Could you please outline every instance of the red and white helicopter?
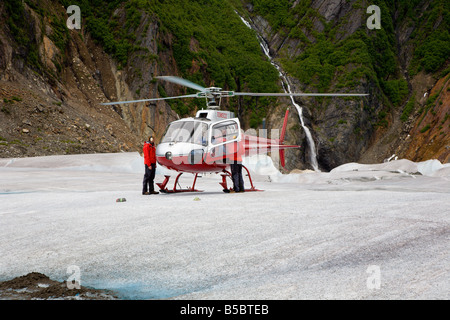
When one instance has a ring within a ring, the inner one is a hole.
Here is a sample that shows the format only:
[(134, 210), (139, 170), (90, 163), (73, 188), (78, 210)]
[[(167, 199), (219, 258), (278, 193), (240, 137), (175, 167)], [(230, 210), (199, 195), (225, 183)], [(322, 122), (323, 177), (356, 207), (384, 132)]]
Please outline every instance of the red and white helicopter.
[[(217, 87), (210, 87), (206, 88), (187, 80), (173, 76), (161, 76), (157, 78), (191, 88), (199, 92), (195, 94), (117, 102), (102, 103), (102, 105), (113, 105), (182, 98), (206, 98), (207, 109), (197, 111), (195, 117), (185, 118), (171, 122), (166, 129), (162, 139), (156, 149), (156, 157), (159, 164), (178, 173), (172, 189), (168, 189), (167, 185), (171, 176), (166, 174), (163, 183), (157, 183), (162, 193), (198, 192), (195, 186), (199, 173), (221, 173), (222, 179), (220, 183), (224, 191), (228, 191), (226, 177), (232, 178), (229, 168), (236, 154), (242, 157), (251, 155), (262, 154), (273, 151), (279, 150), (281, 166), (285, 166), (284, 150), (288, 148), (299, 148), (300, 146), (283, 144), (286, 131), (289, 109), (286, 110), (284, 121), (280, 137), (276, 139), (246, 135), (241, 129), (239, 119), (235, 117), (234, 112), (219, 110), (221, 99), (236, 96), (363, 96), (367, 94), (345, 94), (339, 93), (335, 94), (317, 93), (254, 93), (225, 91)], [(183, 173), (191, 173), (195, 175), (192, 186), (184, 189), (177, 188), (178, 180)], [(249, 170), (244, 166), (251, 186), (244, 191), (259, 191), (253, 184)]]

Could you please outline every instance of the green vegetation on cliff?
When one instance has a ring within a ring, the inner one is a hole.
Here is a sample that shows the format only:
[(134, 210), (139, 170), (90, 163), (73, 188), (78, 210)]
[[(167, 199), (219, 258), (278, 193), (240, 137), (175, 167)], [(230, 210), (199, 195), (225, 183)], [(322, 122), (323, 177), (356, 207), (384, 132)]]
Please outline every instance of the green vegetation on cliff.
[[(217, 86), (229, 90), (259, 92), (280, 92), (278, 73), (267, 60), (262, 52), (254, 32), (245, 26), (229, 1), (213, 0), (206, 1), (170, 0), (166, 1), (152, 0), (58, 0), (61, 7), (51, 5), (51, 2), (34, 0), (5, 0), (5, 18), (11, 35), (23, 49), (26, 62), (38, 72), (56, 76), (46, 69), (39, 57), (38, 48), (40, 39), (36, 39), (26, 18), (28, 13), (26, 5), (37, 14), (42, 22), (49, 23), (52, 29), (49, 37), (60, 51), (60, 59), (53, 62), (60, 72), (65, 62), (65, 54), (70, 37), (76, 33), (70, 33), (65, 24), (67, 17), (64, 10), (71, 5), (77, 5), (81, 8), (82, 30), (78, 32), (79, 36), (88, 35), (103, 47), (118, 63), (118, 67), (124, 69), (130, 65), (135, 53), (148, 56), (148, 62), (155, 61), (162, 65), (161, 53), (173, 56), (180, 76), (205, 86)], [(239, 97), (225, 102), (227, 107), (245, 118), (245, 122), (252, 127), (259, 126), (275, 99), (267, 97)], [(158, 27), (157, 33), (158, 53), (153, 55), (138, 41), (140, 33), (148, 31), (150, 23), (156, 23)], [(172, 108), (181, 116), (189, 115), (197, 107), (203, 107), (204, 101), (194, 99), (187, 101), (169, 100)], [(187, 88), (186, 93), (193, 92)]]
[[(80, 5), (83, 29), (79, 34), (87, 33), (105, 49), (117, 61), (119, 68), (126, 68), (136, 53), (147, 55), (149, 63), (155, 61), (162, 65), (161, 54), (171, 54), (176, 62), (177, 75), (205, 86), (217, 86), (229, 90), (259, 92), (280, 92), (278, 73), (262, 53), (254, 32), (244, 25), (234, 10), (261, 16), (266, 19), (272, 32), (282, 38), (298, 40), (293, 54), (282, 49), (279, 53), (281, 64), (289, 74), (311, 89), (319, 92), (360, 90), (361, 85), (377, 86), (384, 95), (384, 100), (395, 107), (406, 103), (410, 92), (406, 81), (400, 71), (398, 33), (400, 24), (406, 25), (412, 30), (409, 42), (412, 46), (412, 56), (407, 70), (413, 75), (421, 71), (430, 73), (441, 72), (450, 54), (450, 2), (445, 0), (426, 1), (422, 0), (411, 0), (407, 2), (384, 0), (374, 0), (370, 3), (380, 6), (382, 28), (378, 30), (367, 30), (365, 23), (368, 16), (361, 0), (345, 1), (351, 9), (341, 17), (327, 21), (313, 6), (314, 0), (297, 1), (289, 0), (207, 0), (61, 0), (57, 2), (65, 8), (50, 5), (52, 1), (24, 0), (4, 0), (4, 19), (12, 37), (23, 50), (23, 59), (38, 72), (42, 71), (42, 63), (39, 59), (38, 44), (31, 34), (30, 26), (27, 22), (26, 5), (51, 24), (52, 30), (50, 37), (61, 53), (61, 61), (54, 61), (57, 69), (61, 70), (65, 52), (71, 35), (66, 27), (64, 9), (71, 5)], [(267, 97), (252, 98), (240, 97), (227, 102), (227, 107), (242, 116), (251, 127), (257, 127), (275, 100)], [(152, 54), (137, 40), (141, 32), (146, 32), (151, 22), (157, 22), (157, 32), (158, 54)], [(192, 113), (198, 101), (174, 101), (169, 102), (174, 110), (182, 116)], [(348, 26), (360, 18), (358, 29), (349, 32)]]
[[(299, 41), (294, 56), (287, 52), (290, 48), (279, 51), (282, 64), (286, 71), (303, 83), (322, 92), (329, 91), (333, 87), (351, 91), (360, 86), (363, 79), (367, 79), (379, 87), (394, 107), (404, 102), (408, 95), (408, 86), (400, 71), (400, 64), (398, 57), (397, 27), (405, 21), (414, 30), (411, 35), (413, 46), (413, 55), (409, 70), (412, 75), (422, 70), (426, 72), (436, 72), (444, 66), (450, 54), (450, 1), (438, 0), (430, 2), (419, 0), (412, 0), (407, 2), (383, 0), (375, 0), (369, 3), (379, 6), (381, 11), (381, 29), (368, 30), (365, 20), (369, 17), (361, 0), (351, 1), (352, 10), (342, 17), (328, 21), (313, 8), (311, 0), (296, 2), (285, 0), (278, 1), (262, 0), (243, 1), (245, 7), (252, 7), (250, 15), (260, 15), (269, 22), (272, 32)], [(347, 29), (351, 21), (356, 19), (361, 19), (359, 28), (350, 34)]]
[[(181, 1), (165, 1), (152, 7), (152, 12), (161, 20), (161, 30), (174, 36), (172, 48), (181, 76), (205, 86), (214, 85), (228, 90), (258, 92), (279, 92), (278, 75), (276, 71), (263, 55), (254, 32), (245, 26), (228, 2), (219, 0), (209, 1), (197, 1), (183, 0)], [(250, 114), (249, 123), (251, 127), (258, 127), (273, 99), (267, 98), (241, 98), (245, 109), (240, 112)], [(237, 111), (237, 99), (230, 99), (229, 106), (231, 110)], [(211, 79), (208, 83), (204, 82), (207, 78)]]
[(411, 35), (416, 48), (414, 52), (414, 56), (410, 68), (410, 72), (414, 74), (422, 70), (429, 72), (436, 72), (442, 67), (450, 55), (450, 2), (446, 0), (437, 0), (430, 3), (430, 8), (424, 12), (414, 12), (412, 8), (415, 2), (420, 2), (416, 0), (409, 6), (404, 4), (408, 11), (408, 18), (412, 24), (418, 26)]
[(29, 25), (24, 17), (26, 17), (25, 9), (22, 0), (7, 0), (4, 2), (5, 10), (5, 15), (4, 17), (12, 37), (13, 37), (17, 44), (22, 50), (24, 59), (28, 64), (34, 68), (40, 68), (40, 62), (38, 56), (37, 44), (30, 35), (31, 30)]
[[(126, 66), (132, 53), (143, 49), (136, 41), (136, 31), (142, 22), (142, 14), (146, 14), (158, 22), (158, 47), (160, 52), (169, 51), (175, 59), (180, 76), (205, 86), (217, 86), (225, 89), (256, 92), (277, 92), (281, 89), (277, 86), (278, 73), (263, 56), (254, 32), (245, 26), (228, 2), (219, 0), (209, 1), (168, 1), (146, 0), (113, 1), (59, 0), (66, 7), (71, 4), (80, 5), (84, 23), (91, 36), (103, 46), (106, 52), (112, 55), (118, 62), (120, 67)], [(257, 127), (266, 113), (273, 99), (267, 98), (254, 98), (246, 97), (241, 100), (245, 110), (238, 110), (238, 101), (230, 100), (228, 106), (231, 110), (250, 114), (249, 121), (250, 126)], [(187, 103), (173, 100), (169, 104), (182, 116), (191, 113), (195, 107), (195, 101)], [(170, 35), (171, 44), (163, 40), (165, 35)], [(124, 20), (121, 12), (125, 13)], [(188, 89), (188, 93), (193, 91)]]

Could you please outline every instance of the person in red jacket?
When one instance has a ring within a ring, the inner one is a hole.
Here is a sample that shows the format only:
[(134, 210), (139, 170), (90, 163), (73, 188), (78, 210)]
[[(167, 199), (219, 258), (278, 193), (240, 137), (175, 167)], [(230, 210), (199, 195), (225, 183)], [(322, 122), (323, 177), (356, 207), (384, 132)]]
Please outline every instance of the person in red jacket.
[(153, 136), (150, 136), (148, 140), (144, 143), (143, 152), (144, 158), (145, 172), (143, 182), (143, 188), (142, 193), (143, 195), (158, 194), (159, 192), (154, 191), (154, 181), (156, 169), (156, 160), (155, 145)]

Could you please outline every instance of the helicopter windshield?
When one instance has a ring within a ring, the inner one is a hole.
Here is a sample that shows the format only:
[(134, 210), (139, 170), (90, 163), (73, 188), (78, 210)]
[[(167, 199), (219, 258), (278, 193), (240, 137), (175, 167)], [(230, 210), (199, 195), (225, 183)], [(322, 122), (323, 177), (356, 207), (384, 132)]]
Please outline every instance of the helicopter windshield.
[(180, 122), (175, 122), (169, 125), (163, 138), (161, 142), (163, 143), (168, 142), (184, 142), (197, 144), (205, 146), (207, 145), (207, 136), (208, 124), (198, 121), (178, 121)]

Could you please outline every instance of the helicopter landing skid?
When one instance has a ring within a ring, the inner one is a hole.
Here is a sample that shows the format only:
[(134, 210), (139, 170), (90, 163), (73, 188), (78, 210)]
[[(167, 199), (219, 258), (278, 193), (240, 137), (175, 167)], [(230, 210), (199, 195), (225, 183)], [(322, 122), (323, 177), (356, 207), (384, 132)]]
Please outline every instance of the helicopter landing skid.
[[(234, 188), (228, 188), (227, 186), (227, 182), (226, 178), (229, 177), (231, 180), (231, 176), (232, 176), (230, 172), (224, 169), (223, 172), (225, 172), (221, 174), (222, 178), (222, 182), (218, 183), (223, 187), (223, 191), (227, 193), (228, 193)], [(263, 190), (256, 189), (253, 183), (249, 170), (244, 166), (241, 166), (247, 171), (247, 175), (251, 186), (251, 188), (247, 189), (246, 187), (245, 192), (256, 191), (265, 191)]]
[(185, 189), (177, 188), (177, 185), (179, 178), (183, 173), (179, 173), (176, 178), (175, 180), (173, 189), (169, 190), (166, 186), (171, 176), (169, 175), (165, 175), (165, 180), (161, 183), (156, 183), (159, 188), (160, 188), (160, 192), (165, 193), (172, 193), (191, 192), (202, 192), (202, 190), (199, 190), (195, 189), (195, 186), (198, 174), (195, 174), (194, 182), (193, 183), (192, 187), (189, 187)]

